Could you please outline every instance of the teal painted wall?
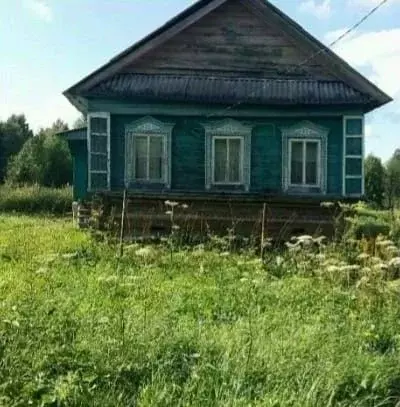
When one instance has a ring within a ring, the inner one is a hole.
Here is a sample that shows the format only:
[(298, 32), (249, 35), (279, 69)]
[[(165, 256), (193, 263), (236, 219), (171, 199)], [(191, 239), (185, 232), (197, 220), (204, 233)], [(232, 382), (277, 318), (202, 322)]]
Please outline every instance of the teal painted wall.
[(69, 145), (73, 159), (73, 194), (74, 200), (83, 200), (87, 196), (88, 174), (88, 159), (87, 144), (86, 140), (81, 140), (77, 141), (69, 141)]
[[(305, 116), (268, 118), (240, 118), (232, 115), (231, 117), (253, 127), (251, 145), (251, 186), (250, 193), (280, 193), (282, 189), (282, 139), (281, 128), (293, 125), (303, 120), (309, 120), (316, 124), (329, 129), (327, 167), (327, 193), (332, 196), (338, 197), (342, 196), (342, 177), (343, 133), (342, 116), (324, 117), (320, 116), (312, 117)], [(172, 133), (172, 178), (171, 183), (172, 191), (192, 191), (196, 192), (205, 191), (205, 131), (201, 124), (209, 120), (220, 120), (197, 117), (183, 117), (154, 115), (153, 117), (164, 122), (175, 123)], [(125, 154), (125, 126), (130, 123), (143, 117), (143, 115), (111, 114), (111, 189), (120, 189), (124, 188)], [(85, 140), (69, 141), (74, 160), (74, 199), (83, 199), (87, 194), (88, 173), (87, 168), (87, 146)], [(143, 189), (159, 190), (160, 186), (142, 186)], [(353, 185), (349, 186), (350, 190), (355, 189)]]
[[(201, 123), (208, 119), (186, 118), (180, 118), (168, 116), (154, 116), (156, 119), (175, 124), (172, 134), (172, 189), (183, 191), (205, 191), (205, 133)], [(252, 140), (251, 169), (251, 192), (258, 193), (280, 193), (282, 186), (282, 136), (280, 128), (290, 126), (309, 118), (305, 117), (285, 118), (263, 120), (259, 119), (246, 119), (245, 123), (253, 125)], [(338, 196), (342, 195), (342, 176), (343, 134), (341, 117), (319, 117), (311, 119), (315, 124), (329, 128), (327, 167), (328, 165), (327, 178), (328, 194)], [(126, 125), (143, 117), (142, 115), (111, 115), (111, 188), (124, 188), (125, 148), (125, 142), (124, 137)], [(143, 188), (157, 189), (157, 186), (148, 186)]]

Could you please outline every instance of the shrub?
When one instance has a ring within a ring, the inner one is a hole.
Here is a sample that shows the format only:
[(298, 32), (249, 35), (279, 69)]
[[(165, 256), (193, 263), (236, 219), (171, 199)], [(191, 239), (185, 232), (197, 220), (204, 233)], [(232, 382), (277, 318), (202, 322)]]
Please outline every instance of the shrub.
[(18, 188), (13, 188), (9, 186), (2, 186), (0, 189), (0, 211), (26, 213), (42, 213), (65, 214), (66, 212), (71, 210), (72, 200), (72, 192), (71, 188), (67, 187), (60, 189), (55, 189), (42, 187), (35, 185), (37, 186), (29, 186)]
[(20, 152), (9, 161), (7, 172), (7, 183), (14, 185), (38, 184), (49, 187), (59, 187), (64, 186), (72, 181), (72, 158), (66, 141), (54, 133), (58, 127), (54, 125), (54, 129), (41, 130), (37, 136), (31, 138), (25, 143)]

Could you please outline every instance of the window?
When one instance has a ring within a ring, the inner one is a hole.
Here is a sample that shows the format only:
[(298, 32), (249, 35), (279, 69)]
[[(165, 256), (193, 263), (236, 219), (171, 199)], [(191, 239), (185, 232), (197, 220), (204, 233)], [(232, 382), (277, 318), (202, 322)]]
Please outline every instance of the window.
[(292, 194), (315, 193), (326, 194), (328, 189), (327, 164), (328, 141), (329, 129), (323, 127), (315, 124), (309, 121), (302, 121), (292, 126), (281, 128), (282, 136), (282, 185), (283, 191)]
[(173, 125), (159, 121), (151, 117), (145, 117), (126, 126), (125, 141), (125, 185), (134, 187), (138, 184), (163, 184), (167, 187), (170, 188), (171, 168), (170, 162), (171, 152), (171, 136)]
[(214, 168), (213, 175), (213, 184), (242, 184), (242, 178), (243, 170), (242, 166), (243, 160), (243, 137), (219, 137), (217, 136), (213, 138), (213, 164)]
[(364, 122), (363, 117), (351, 117), (344, 117), (343, 124), (343, 132), (344, 136), (343, 143), (343, 196), (362, 196), (364, 193), (364, 169), (363, 165), (364, 149)]
[(205, 187), (208, 191), (214, 187), (219, 190), (237, 188), (248, 192), (250, 188), (251, 172), (251, 145), (252, 127), (232, 119), (225, 119), (220, 121), (211, 121), (203, 124), (205, 131)]
[(320, 171), (319, 167), (320, 167), (319, 159), (320, 155), (320, 141), (291, 139), (290, 142), (290, 185), (295, 186), (319, 186)]
[(110, 115), (107, 113), (90, 113), (88, 116), (88, 163), (89, 171), (88, 176), (89, 190), (93, 191), (109, 189), (110, 185)]
[(135, 179), (139, 181), (158, 182), (162, 182), (164, 178), (163, 173), (164, 144), (164, 137), (159, 135), (136, 135), (134, 139), (134, 149), (135, 171)]

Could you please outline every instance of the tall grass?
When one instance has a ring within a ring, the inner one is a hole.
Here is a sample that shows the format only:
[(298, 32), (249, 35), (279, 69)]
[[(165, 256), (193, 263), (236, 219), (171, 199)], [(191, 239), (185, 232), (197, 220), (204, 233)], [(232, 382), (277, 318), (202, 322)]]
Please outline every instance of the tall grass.
[(0, 222), (0, 405), (11, 406), (360, 406), (396, 406), (400, 398), (400, 289), (393, 274), (388, 274), (390, 259), (383, 256), (388, 244), (382, 244), (382, 260), (387, 265), (378, 270), (377, 260), (362, 254), (356, 243), (322, 247), (303, 239), (292, 245), (288, 253), (268, 254), (264, 263), (250, 253), (235, 254), (197, 248), (170, 251), (169, 247), (126, 246), (123, 258), (116, 257), (117, 248), (92, 241), (88, 235), (74, 229), (65, 221), (3, 216)]
[(0, 211), (5, 212), (15, 212), (28, 214), (43, 213), (51, 214), (50, 213), (61, 215), (71, 211), (72, 199), (72, 189), (68, 187), (57, 189), (38, 186), (15, 187), (4, 185), (0, 187)]

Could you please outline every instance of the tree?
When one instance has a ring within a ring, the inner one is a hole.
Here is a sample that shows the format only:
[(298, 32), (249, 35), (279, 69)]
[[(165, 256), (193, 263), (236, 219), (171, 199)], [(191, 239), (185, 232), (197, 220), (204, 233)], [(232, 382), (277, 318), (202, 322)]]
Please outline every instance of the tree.
[(30, 129), (26, 119), (25, 115), (21, 114), (22, 115), (13, 115), (8, 118), (7, 121), (0, 123), (0, 182), (4, 181), (7, 165), (10, 158), (19, 152), (27, 140), (33, 137), (33, 133)]
[(77, 119), (76, 119), (73, 125), (73, 129), (77, 129), (82, 128), (87, 126), (87, 121), (86, 116), (82, 115)]
[(370, 202), (376, 205), (381, 208), (383, 205), (385, 193), (385, 189), (386, 173), (385, 169), (380, 159), (370, 154), (365, 161), (365, 191), (366, 199)]
[(387, 164), (387, 172), (386, 193), (388, 198), (388, 202), (389, 208), (393, 209), (395, 204), (396, 198), (400, 198), (400, 150), (396, 150), (392, 157)]
[(56, 134), (62, 131), (68, 130), (68, 126), (62, 120), (58, 120), (49, 128), (40, 130), (37, 136), (31, 138), (26, 142), (21, 150), (11, 161), (8, 167), (7, 176), (7, 181), (12, 184), (41, 184), (39, 185), (58, 187), (72, 182), (72, 160), (68, 146), (66, 141)]

